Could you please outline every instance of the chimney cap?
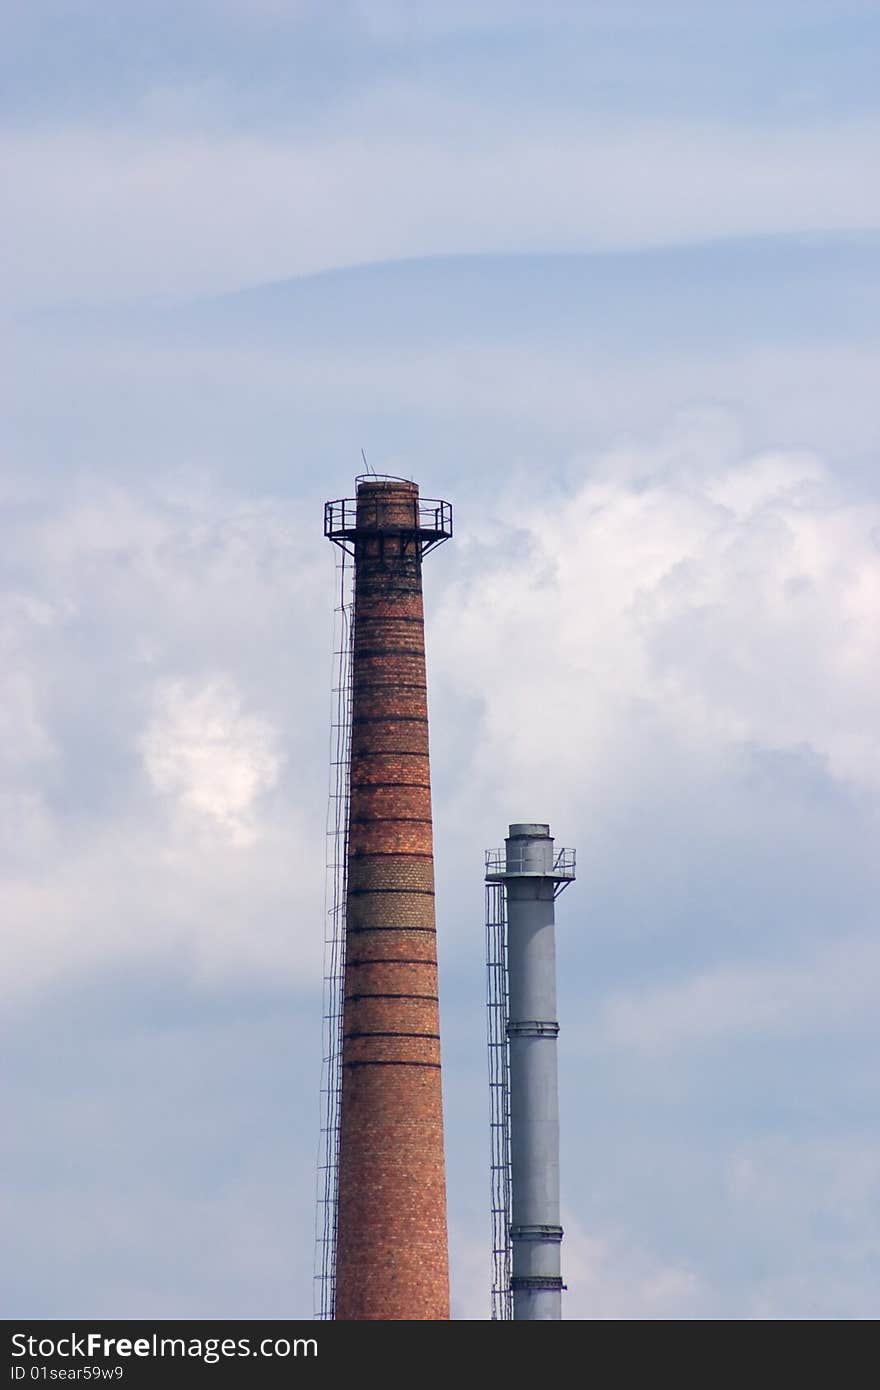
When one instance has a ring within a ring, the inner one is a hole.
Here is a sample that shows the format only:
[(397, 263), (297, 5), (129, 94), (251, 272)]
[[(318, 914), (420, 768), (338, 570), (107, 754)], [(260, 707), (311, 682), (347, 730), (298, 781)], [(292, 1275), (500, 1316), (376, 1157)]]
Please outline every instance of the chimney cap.
[(551, 839), (549, 823), (515, 823), (509, 825), (508, 839)]
[(370, 490), (400, 490), (408, 492), (418, 493), (419, 485), (412, 480), (394, 475), (369, 473), (356, 476), (355, 480), (357, 491)]

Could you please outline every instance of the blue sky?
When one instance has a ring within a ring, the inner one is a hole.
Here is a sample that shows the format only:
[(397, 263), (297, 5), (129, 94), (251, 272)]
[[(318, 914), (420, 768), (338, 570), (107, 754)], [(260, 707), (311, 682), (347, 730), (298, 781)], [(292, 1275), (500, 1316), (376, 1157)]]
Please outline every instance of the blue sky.
[(481, 860), (512, 820), (546, 819), (579, 856), (580, 880), (559, 902), (566, 1315), (579, 1318), (796, 1318), (877, 1316), (880, 1144), (877, 1121), (880, 498), (876, 399), (880, 249), (876, 4), (558, 5), (216, 4), (10, 5), (3, 14), (0, 157), (9, 194), (0, 271), (3, 383), (0, 891), (10, 960), (3, 999), (7, 1089), (8, 1316), (306, 1316), (310, 1315), (333, 561), (320, 529), (322, 500), (350, 493), (361, 456), (454, 502), (457, 537), (426, 564), (454, 1316), (488, 1315)]

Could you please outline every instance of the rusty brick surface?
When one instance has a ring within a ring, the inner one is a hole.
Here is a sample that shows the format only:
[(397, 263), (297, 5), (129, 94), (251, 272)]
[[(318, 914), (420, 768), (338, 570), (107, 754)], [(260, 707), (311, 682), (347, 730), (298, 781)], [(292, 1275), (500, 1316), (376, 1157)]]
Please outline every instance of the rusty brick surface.
[(428, 758), (428, 729), (426, 720), (420, 719), (393, 721), (386, 716), (370, 721), (363, 720), (352, 727), (352, 750), (355, 758), (379, 756), (383, 752), (402, 755), (419, 755)]
[(348, 943), (347, 964), (352, 965), (362, 961), (394, 956), (414, 961), (434, 963), (436, 956), (436, 943), (433, 932), (423, 928), (407, 930), (377, 926), (360, 928), (350, 934)]
[(434, 907), (433, 894), (425, 892), (417, 893), (401, 889), (396, 891), (362, 892), (350, 895), (349, 931), (372, 927), (411, 929), (426, 928), (434, 930)]
[(371, 855), (361, 854), (349, 859), (348, 889), (350, 898), (364, 891), (391, 891), (434, 892), (433, 856), (430, 852), (421, 856), (397, 855), (381, 850)]
[(343, 1079), (340, 1141), (336, 1292), (336, 1319), (440, 1320), (449, 1318), (446, 1213), (428, 735), (420, 550), (411, 533), (418, 488), (408, 483), (369, 480), (358, 487), (352, 682), (353, 689), (346, 959), (343, 1019)]
[[(359, 1062), (366, 1064), (399, 1063), (403, 1055), (403, 1044), (399, 1037), (379, 1035), (370, 1037), (353, 1037), (348, 1040), (347, 1051), (348, 1067), (354, 1066)], [(431, 1067), (439, 1067), (440, 1060), (439, 1041), (425, 1036), (406, 1040), (405, 1058), (412, 1063), (423, 1063)]]
[(443, 1128), (438, 1066), (431, 1061), (403, 1067), (392, 1060), (383, 1065), (385, 1050), (376, 1048), (373, 1062), (359, 1065), (355, 1056), (345, 1068), (346, 1098), (341, 1138), (350, 1174), (359, 1174), (362, 1181), (341, 1183), (339, 1199), (339, 1259), (337, 1267), (337, 1319), (436, 1320), (448, 1318), (446, 1253), (445, 1184), (442, 1161), (428, 1161), (431, 1154), (442, 1154)]
[(346, 967), (346, 989), (349, 997), (363, 992), (367, 970), (371, 989), (386, 996), (403, 994), (437, 997), (437, 969), (432, 961), (410, 956), (394, 955), (362, 955), (360, 959), (348, 961)]
[(428, 755), (420, 751), (410, 751), (375, 749), (367, 747), (359, 750), (351, 781), (356, 785), (369, 785), (408, 784), (430, 787), (430, 776)]
[(401, 855), (409, 853), (426, 856), (430, 855), (432, 850), (431, 819), (417, 820), (411, 818), (396, 820), (365, 817), (359, 807), (355, 808), (355, 799), (352, 795), (352, 813), (349, 832), (349, 850), (351, 855), (391, 853)]

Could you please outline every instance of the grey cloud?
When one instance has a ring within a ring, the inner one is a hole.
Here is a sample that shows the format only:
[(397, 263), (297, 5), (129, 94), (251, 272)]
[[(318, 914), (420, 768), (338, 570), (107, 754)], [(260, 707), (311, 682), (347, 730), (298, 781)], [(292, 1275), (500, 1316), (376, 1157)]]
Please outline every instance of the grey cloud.
[(3, 1041), (17, 1084), (6, 1086), (4, 1103), (17, 1118), (4, 1139), (4, 1163), (19, 1176), (3, 1207), (8, 1251), (2, 1304), (10, 1317), (286, 1317), (295, 1306), (307, 1317), (313, 1233), (313, 1172), (320, 1005), (313, 994), (306, 1008), (292, 1012), (286, 992), (193, 992), (176, 972), (142, 973), (137, 983), (128, 967), (121, 975), (97, 975), (88, 988), (66, 991)]
[(284, 275), (303, 274), (358, 263), (427, 255), (649, 248), (752, 236), (868, 232), (878, 227), (880, 198), (864, 174), (877, 149), (877, 123), (872, 117), (785, 125), (769, 139), (763, 130), (682, 120), (571, 121), (531, 134), (475, 121), (473, 112), (455, 108), (465, 146), (450, 140), (448, 111), (419, 103), (420, 129), (379, 105), (360, 117), (361, 134), (317, 130), (293, 141), (278, 136), (235, 133), (211, 135), (77, 128), (6, 133), (0, 145), (0, 166), (14, 194), (7, 215), (3, 299), (16, 307), (217, 292)]

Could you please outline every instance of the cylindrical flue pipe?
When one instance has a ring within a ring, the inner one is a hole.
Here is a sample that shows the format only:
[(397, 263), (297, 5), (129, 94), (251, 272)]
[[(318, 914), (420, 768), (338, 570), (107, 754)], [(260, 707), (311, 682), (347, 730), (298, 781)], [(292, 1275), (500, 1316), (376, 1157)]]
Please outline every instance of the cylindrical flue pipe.
[(573, 855), (563, 863), (556, 857), (548, 825), (537, 823), (511, 824), (506, 844), (504, 875), (507, 900), (507, 939), (509, 986), (508, 1040), (510, 1061), (511, 1221), (513, 1315), (515, 1320), (551, 1320), (561, 1318), (561, 1230), (559, 1202), (559, 1127), (558, 1104), (555, 936), (555, 897), (561, 884), (573, 878)]
[(420, 503), (417, 485), (395, 478), (361, 479), (355, 503), (328, 503), (328, 536), (352, 550), (355, 564), (352, 664), (352, 726), (336, 1269), (335, 1318), (342, 1320), (433, 1320), (449, 1318), (448, 1271), (431, 810), (421, 568), (423, 552), (451, 532), (448, 505)]

